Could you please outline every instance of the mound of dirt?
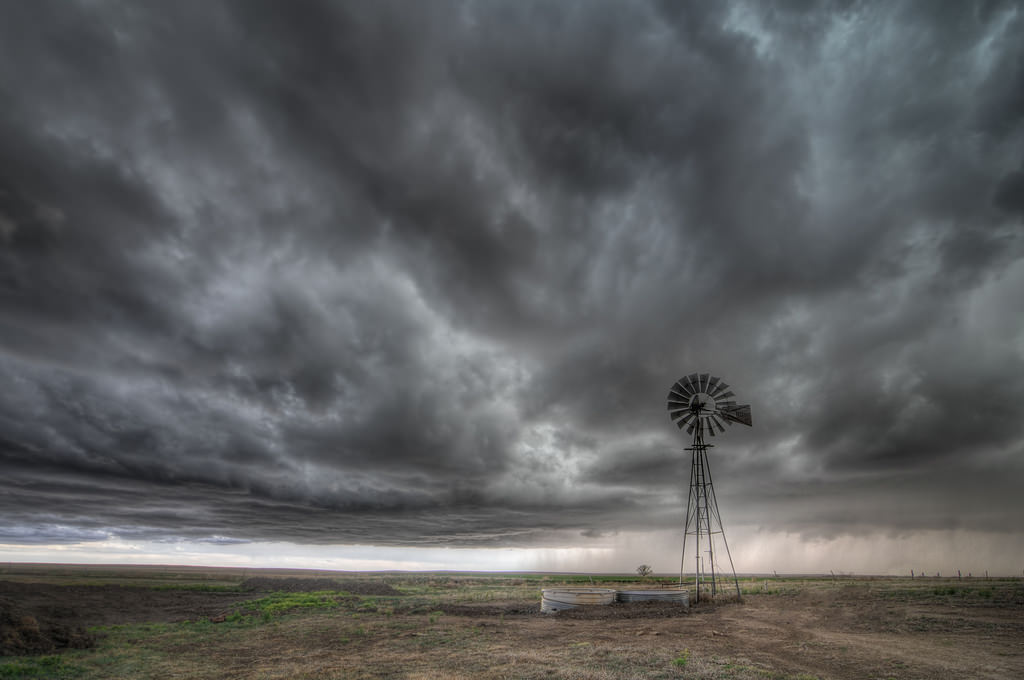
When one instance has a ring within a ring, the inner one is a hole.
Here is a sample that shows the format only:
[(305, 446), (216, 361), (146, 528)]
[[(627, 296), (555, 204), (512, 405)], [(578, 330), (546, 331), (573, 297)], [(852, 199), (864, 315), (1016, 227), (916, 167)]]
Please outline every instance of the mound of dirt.
[(48, 654), (62, 648), (89, 648), (95, 643), (95, 639), (81, 627), (66, 625), (59, 621), (46, 618), (40, 619), (15, 606), (5, 598), (0, 600), (0, 656), (19, 655)]
[(0, 580), (0, 655), (15, 654), (47, 653), (69, 647), (85, 647), (93, 645), (93, 636), (85, 632), (89, 626), (123, 624), (201, 620), (229, 612), (235, 604), (253, 599), (250, 593), (177, 590), (163, 590), (115, 585), (61, 585), (42, 583), (20, 583)]
[(382, 582), (352, 581), (339, 581), (340, 589), (356, 595), (397, 596), (402, 595), (402, 593), (389, 585)]
[(246, 579), (240, 586), (242, 590), (252, 592), (304, 592), (327, 591), (344, 591), (357, 595), (397, 596), (403, 594), (389, 585), (382, 582), (353, 580), (341, 581), (324, 578), (281, 578), (260, 577)]

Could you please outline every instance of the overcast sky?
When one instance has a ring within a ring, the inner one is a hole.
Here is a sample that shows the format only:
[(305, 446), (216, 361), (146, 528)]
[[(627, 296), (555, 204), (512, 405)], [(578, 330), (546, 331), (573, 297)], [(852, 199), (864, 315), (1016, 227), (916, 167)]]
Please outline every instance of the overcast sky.
[[(693, 371), (720, 375), (752, 410), (754, 427), (731, 426), (709, 455), (722, 514), (744, 571), (771, 570), (771, 539), (828, 549), (827, 563), (880, 571), (912, 565), (865, 556), (882, 539), (894, 551), (934, 550), (936, 564), (956, 566), (980, 549), (984, 567), (1019, 573), (1024, 552), (1024, 4), (1011, 2), (746, 3), (706, 2), (70, 2), (0, 0), (0, 488), (0, 554), (58, 559), (90, 545), (216, 546), (223, 554), (285, 544), (298, 553), (360, 544), (413, 565), (416, 549), (470, 548), (475, 556), (533, 554), (538, 567), (574, 566), (543, 555), (604, 555), (589, 566), (629, 565), (656, 550), (641, 538), (679, 533), (689, 469), (688, 439), (668, 419), (664, 397), (675, 380)], [(790, 569), (810, 569), (825, 563), (790, 552)], [(667, 572), (679, 545), (657, 545)]]

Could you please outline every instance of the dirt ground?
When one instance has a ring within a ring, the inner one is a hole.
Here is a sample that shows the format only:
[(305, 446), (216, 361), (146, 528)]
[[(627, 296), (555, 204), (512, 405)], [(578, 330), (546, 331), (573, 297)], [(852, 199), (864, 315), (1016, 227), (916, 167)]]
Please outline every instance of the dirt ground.
[[(217, 675), (198, 671), (186, 677), (250, 678), (257, 667), (261, 677), (474, 678), (573, 677), (821, 678), (825, 679), (1024, 678), (1024, 590), (1014, 589), (993, 596), (962, 598), (872, 588), (871, 583), (745, 596), (742, 602), (702, 603), (687, 609), (673, 603), (637, 603), (590, 607), (544, 616), (535, 600), (441, 604), (427, 617), (421, 612), (368, 613), (357, 620), (327, 613), (254, 629), (243, 642), (204, 650), (205, 659), (218, 667)], [(41, 639), (49, 639), (50, 649), (8, 649), (17, 654), (91, 645), (89, 626), (120, 623), (192, 621), (219, 617), (257, 592), (284, 589), (279, 582), (254, 582), (248, 592), (212, 592), (137, 588), (122, 586), (79, 586), (0, 582), (0, 628), (32, 629), (24, 620), (32, 618)], [(689, 670), (676, 675), (639, 673), (621, 659), (656, 659), (670, 673), (677, 672), (665, 660), (685, 652), (690, 657)], [(378, 583), (362, 585), (379, 591), (390, 587)]]
[(124, 624), (193, 621), (217, 618), (231, 612), (237, 604), (271, 592), (311, 592), (321, 590), (342, 590), (359, 595), (399, 595), (398, 591), (382, 583), (367, 581), (343, 581), (321, 578), (282, 578), (256, 577), (242, 581), (239, 592), (199, 591), (116, 585), (62, 585), (47, 583), (0, 581), (0, 656), (48, 653), (64, 648), (89, 648), (96, 638), (87, 631), (88, 627)]
[[(508, 646), (513, 649), (536, 649), (551, 645), (618, 644), (631, 639), (630, 647), (640, 652), (670, 644), (689, 649), (695, 658), (728, 659), (766, 670), (768, 677), (803, 677), (860, 680), (867, 678), (986, 678), (999, 679), (1024, 678), (1024, 600), (984, 604), (900, 601), (860, 586), (785, 595), (746, 595), (741, 603), (702, 604), (682, 613), (671, 603), (638, 603), (572, 610), (550, 616), (525, 614), (520, 603), (507, 604), (508, 611), (521, 617), (508, 633)], [(482, 616), (474, 616), (472, 606), (448, 607), (445, 612), (468, 621), (491, 619), (500, 607), (480, 607)]]

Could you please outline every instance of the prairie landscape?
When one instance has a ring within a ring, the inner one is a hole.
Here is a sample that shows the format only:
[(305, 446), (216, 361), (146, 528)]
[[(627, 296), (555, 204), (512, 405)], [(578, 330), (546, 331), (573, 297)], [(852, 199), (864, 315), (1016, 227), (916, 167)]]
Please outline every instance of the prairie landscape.
[[(1024, 313), (1024, 0), (797, 2), (790, 0), (353, 0), (273, 1), (0, 0), (0, 530), (0, 678), (399, 678), (1024, 679)], [(742, 594), (690, 606), (633, 602), (543, 615), (541, 590), (562, 585), (661, 588), (678, 565), (715, 574), (743, 572)], [(210, 566), (82, 566), (94, 562)], [(645, 564), (668, 575), (638, 575)]]
[(671, 583), (671, 578), (601, 575), (454, 573), (368, 573), (180, 567), (130, 567), (11, 564), (0, 568), (0, 678), (452, 678), (554, 678), (835, 679), (1024, 678), (1024, 580), (1007, 578), (749, 577), (741, 579), (743, 598), (682, 606), (672, 603), (633, 603), (583, 608), (547, 615), (539, 613), (540, 589), (560, 585), (657, 588)]

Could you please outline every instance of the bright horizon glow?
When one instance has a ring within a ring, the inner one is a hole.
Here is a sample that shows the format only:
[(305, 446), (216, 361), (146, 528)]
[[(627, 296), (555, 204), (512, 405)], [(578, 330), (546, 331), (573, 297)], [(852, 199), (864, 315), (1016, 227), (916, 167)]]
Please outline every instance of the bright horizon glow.
[[(443, 548), (393, 547), (361, 545), (315, 546), (276, 542), (214, 544), (190, 542), (152, 542), (112, 539), (61, 545), (0, 544), (0, 562), (39, 563), (197, 566), (212, 567), (301, 569), (347, 571), (446, 571), (592, 573), (632, 573), (640, 563), (650, 564), (657, 575), (677, 575), (679, 559), (677, 532), (627, 532), (603, 538), (596, 547)], [(1024, 565), (1011, 564), (1007, 555), (1024, 555), (1024, 536), (954, 531), (919, 532), (903, 536), (885, 535), (845, 536), (810, 540), (794, 534), (740, 528), (729, 534), (737, 574), (824, 574), (897, 576), (915, 574), (969, 575), (1021, 576)]]

